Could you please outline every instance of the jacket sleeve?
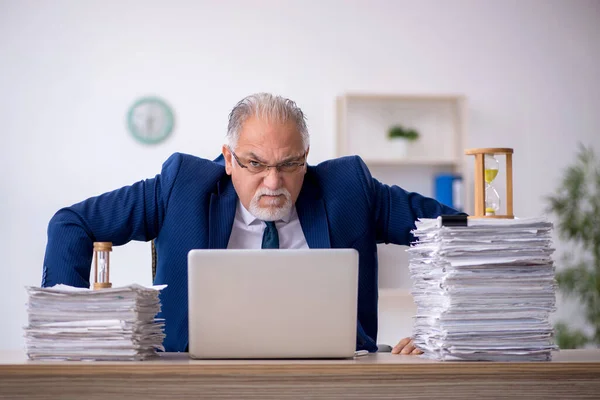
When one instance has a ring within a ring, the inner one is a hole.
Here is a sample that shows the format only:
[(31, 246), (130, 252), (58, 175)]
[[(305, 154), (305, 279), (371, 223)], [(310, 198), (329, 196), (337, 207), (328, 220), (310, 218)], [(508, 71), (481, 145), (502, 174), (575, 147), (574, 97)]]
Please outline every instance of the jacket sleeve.
[(376, 239), (378, 243), (390, 243), (402, 245), (408, 245), (415, 240), (411, 232), (415, 227), (415, 221), (420, 218), (435, 218), (441, 215), (464, 214), (454, 209), (444, 205), (433, 199), (414, 192), (409, 192), (396, 185), (391, 186), (384, 184), (373, 178), (364, 162), (357, 156), (365, 190), (365, 194), (373, 215), (376, 233)]
[(168, 204), (169, 197), (181, 165), (181, 155), (175, 154), (164, 163), (161, 173), (155, 177), (89, 199), (58, 211), (50, 220), (48, 228), (48, 239), (43, 266), (42, 287), (51, 286), (61, 283), (78, 287), (89, 287), (90, 270), (93, 253), (93, 243), (97, 241), (108, 241), (116, 245), (122, 245), (132, 240), (147, 241), (154, 239), (160, 230)]

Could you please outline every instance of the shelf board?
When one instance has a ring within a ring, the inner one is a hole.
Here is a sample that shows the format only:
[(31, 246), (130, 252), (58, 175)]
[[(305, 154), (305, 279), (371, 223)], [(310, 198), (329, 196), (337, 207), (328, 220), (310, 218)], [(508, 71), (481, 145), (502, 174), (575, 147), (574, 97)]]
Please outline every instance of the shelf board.
[(461, 164), (455, 160), (431, 159), (362, 159), (366, 164), (370, 166), (458, 166)]
[(376, 101), (383, 100), (388, 101), (392, 100), (421, 101), (464, 101), (466, 96), (458, 94), (442, 94), (438, 95), (432, 94), (408, 94), (400, 95), (396, 94), (374, 93), (348, 93), (342, 96), (345, 100), (372, 100)]

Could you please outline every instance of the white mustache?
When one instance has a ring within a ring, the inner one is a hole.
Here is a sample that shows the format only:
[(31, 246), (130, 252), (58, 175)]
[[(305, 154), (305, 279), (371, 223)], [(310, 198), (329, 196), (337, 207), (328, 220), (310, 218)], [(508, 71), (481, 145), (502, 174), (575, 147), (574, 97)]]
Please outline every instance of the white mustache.
[(267, 188), (259, 188), (255, 194), (255, 198), (259, 198), (264, 195), (273, 196), (277, 196), (281, 195), (285, 196), (286, 199), (290, 200), (291, 198), (291, 194), (284, 188), (280, 188), (276, 190), (271, 190)]

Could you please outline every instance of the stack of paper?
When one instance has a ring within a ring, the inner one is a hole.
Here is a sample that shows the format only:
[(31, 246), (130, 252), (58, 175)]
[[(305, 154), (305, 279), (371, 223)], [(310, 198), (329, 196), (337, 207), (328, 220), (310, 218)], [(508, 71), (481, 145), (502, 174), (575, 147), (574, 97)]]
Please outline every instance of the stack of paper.
[(555, 283), (551, 238), (552, 224), (543, 218), (509, 219), (469, 219), (468, 226), (442, 226), (442, 219), (419, 220), (413, 233), (419, 240), (408, 250), (410, 257), (409, 267), (413, 283), (412, 293), (417, 307), (417, 313), (414, 319), (414, 343), (424, 352), (426, 357), (442, 360), (495, 360), (502, 361), (525, 360), (550, 360), (552, 350), (557, 349), (553, 341), (553, 331), (548, 315), (555, 310)]
[(162, 343), (165, 336), (163, 332), (164, 320), (154, 318), (161, 309), (159, 291), (166, 286), (157, 286), (150, 288), (134, 285), (118, 288), (95, 290), (76, 288), (64, 285), (58, 285), (50, 288), (28, 287), (28, 325), (25, 329), (26, 344), (28, 358), (35, 360), (143, 360), (156, 355), (156, 349), (164, 350)]

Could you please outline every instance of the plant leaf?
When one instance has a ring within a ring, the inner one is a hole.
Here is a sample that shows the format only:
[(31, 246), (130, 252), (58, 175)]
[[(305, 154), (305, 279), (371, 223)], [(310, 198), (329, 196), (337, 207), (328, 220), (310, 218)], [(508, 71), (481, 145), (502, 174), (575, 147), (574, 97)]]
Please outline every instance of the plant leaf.
[(555, 330), (556, 342), (560, 349), (573, 349), (582, 347), (586, 344), (590, 342), (590, 338), (583, 333), (582, 331), (578, 330), (573, 330), (569, 329), (565, 323), (558, 323), (554, 325)]

